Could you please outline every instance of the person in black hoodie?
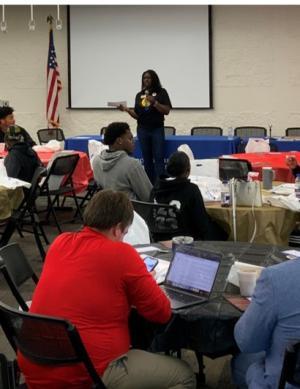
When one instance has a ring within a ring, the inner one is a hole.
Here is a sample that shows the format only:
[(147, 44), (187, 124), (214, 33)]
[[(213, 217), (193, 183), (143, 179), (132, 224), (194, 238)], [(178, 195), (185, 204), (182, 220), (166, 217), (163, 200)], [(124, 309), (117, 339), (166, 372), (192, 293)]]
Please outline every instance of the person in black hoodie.
[(8, 150), (8, 154), (5, 159), (4, 162), (8, 176), (20, 179), (24, 181), (31, 182), (35, 171), (37, 167), (42, 166), (42, 164), (38, 156), (29, 144), (24, 142), (23, 138), (20, 132), (16, 131), (16, 126), (10, 126), (7, 131), (5, 135), (5, 140), (6, 146)]
[(158, 202), (177, 206), (181, 213), (181, 218), (186, 235), (191, 236), (196, 240), (227, 240), (227, 234), (218, 224), (211, 220), (206, 211), (201, 193), (197, 185), (191, 183), (188, 178), (190, 174), (190, 162), (186, 153), (177, 151), (171, 155), (166, 169), (169, 176), (161, 176), (152, 190), (151, 195), (151, 199)]

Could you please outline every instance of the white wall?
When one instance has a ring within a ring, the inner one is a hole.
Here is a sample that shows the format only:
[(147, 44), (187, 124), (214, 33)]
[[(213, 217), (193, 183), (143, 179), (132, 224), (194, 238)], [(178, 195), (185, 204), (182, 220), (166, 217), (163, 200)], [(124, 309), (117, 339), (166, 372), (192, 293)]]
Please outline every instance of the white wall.
[[(287, 126), (300, 126), (300, 6), (213, 6), (213, 84), (214, 110), (194, 110), (174, 111), (167, 117), (166, 124), (175, 126), (179, 133), (189, 133), (190, 128), (195, 125), (218, 125), (224, 128), (246, 124), (263, 125), (273, 124), (273, 134), (281, 135)], [(34, 6), (37, 28), (35, 32), (28, 32), (29, 6), (6, 6), (8, 28), (7, 34), (0, 33), (0, 99), (7, 99), (16, 111), (17, 122), (26, 128), (34, 135), (36, 130), (45, 126), (46, 68), (48, 45), (48, 26), (45, 19), (50, 12), (55, 16), (56, 6)], [(65, 28), (61, 31), (55, 31), (55, 44), (62, 77), (63, 87), (61, 103), (61, 122), (67, 136), (75, 134), (96, 134), (101, 127), (114, 120), (128, 121), (135, 130), (135, 122), (124, 113), (117, 111), (81, 111), (67, 110), (67, 87), (68, 83), (66, 9), (62, 9), (62, 16)], [(122, 58), (120, 58), (120, 69), (126, 77), (126, 69), (122, 70)]]

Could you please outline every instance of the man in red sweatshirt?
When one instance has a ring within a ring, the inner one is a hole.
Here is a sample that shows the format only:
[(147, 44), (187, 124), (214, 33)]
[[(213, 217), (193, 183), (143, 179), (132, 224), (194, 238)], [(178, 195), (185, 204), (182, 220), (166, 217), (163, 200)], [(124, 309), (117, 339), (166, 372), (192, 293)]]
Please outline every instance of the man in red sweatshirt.
[[(128, 326), (128, 317), (132, 306), (136, 307), (137, 311), (147, 319), (159, 323), (166, 323), (171, 317), (170, 303), (149, 272), (135, 249), (122, 241), (133, 219), (133, 208), (128, 198), (124, 193), (107, 190), (96, 194), (86, 208), (84, 215), (84, 227), (82, 231), (73, 233), (64, 233), (58, 236), (48, 251), (41, 277), (34, 294), (30, 312), (66, 318), (72, 322), (78, 329), (89, 355), (107, 387), (120, 389), (163, 388), (195, 388), (195, 376), (186, 363), (171, 357), (154, 354), (139, 350), (130, 349), (130, 340)], [(83, 365), (55, 366), (43, 366), (32, 363), (20, 354), (18, 360), (21, 369), (24, 373), (27, 385), (31, 389), (83, 389), (91, 387), (91, 381)]]

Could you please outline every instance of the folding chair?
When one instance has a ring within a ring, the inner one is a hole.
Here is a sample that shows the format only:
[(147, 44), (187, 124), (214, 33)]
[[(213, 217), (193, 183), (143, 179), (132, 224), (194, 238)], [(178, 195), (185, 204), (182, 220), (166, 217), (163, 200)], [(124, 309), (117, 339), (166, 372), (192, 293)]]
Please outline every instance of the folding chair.
[(209, 126), (197, 126), (192, 128), (191, 129), (191, 135), (194, 136), (222, 136), (223, 134), (223, 129), (219, 127)]
[(285, 130), (285, 135), (288, 136), (294, 136), (299, 137), (300, 135), (300, 127), (290, 127)]
[[(70, 154), (58, 156), (52, 161), (51, 165), (48, 170), (47, 175), (44, 181), (41, 186), (40, 191), (40, 196), (46, 196), (48, 199), (47, 214), (46, 219), (47, 221), (51, 213), (52, 215), (58, 230), (61, 234), (62, 231), (57, 219), (57, 217), (54, 209), (54, 205), (58, 200), (59, 196), (70, 194), (73, 198), (76, 206), (76, 214), (78, 213), (82, 219), (81, 209), (80, 209), (73, 184), (72, 177), (74, 171), (77, 165), (79, 158), (79, 154), (75, 153), (74, 154)], [(53, 195), (54, 199), (51, 198)]]
[(147, 202), (132, 200), (133, 207), (136, 212), (145, 220), (148, 226), (151, 237), (154, 242), (172, 239), (173, 236), (179, 235), (183, 235), (184, 231), (181, 219), (180, 211), (176, 207), (171, 205)]
[(12, 243), (0, 249), (0, 269), (12, 293), (23, 311), (28, 311), (30, 305), (24, 299), (19, 291), (19, 287), (24, 284), (27, 280), (32, 279), (35, 285), (38, 283), (38, 278), (34, 272), (24, 253), (20, 247), (17, 243)]
[(31, 362), (43, 365), (61, 366), (65, 365), (83, 363), (93, 383), (93, 388), (101, 389), (105, 387), (92, 362), (86, 350), (79, 334), (75, 326), (68, 321), (63, 319), (22, 312), (11, 308), (0, 302), (0, 322), (4, 332), (8, 340), (15, 351), (20, 351), (24, 357), (28, 358)]
[(64, 141), (65, 139), (64, 133), (62, 129), (58, 128), (48, 128), (44, 129), (41, 129), (37, 131), (37, 134), (40, 145), (47, 143), (51, 140)]
[(165, 136), (169, 136), (176, 135), (176, 128), (171, 126), (164, 126), (164, 130)]
[[(18, 209), (14, 211), (11, 217), (7, 222), (4, 229), (0, 242), (0, 247), (2, 247), (8, 243), (16, 228), (23, 238), (22, 232), (26, 232), (33, 233), (41, 256), (43, 259), (45, 256), (45, 251), (42, 244), (40, 237), (42, 236), (46, 244), (49, 244), (47, 237), (41, 224), (37, 213), (35, 204), (39, 191), (39, 183), (42, 177), (45, 175), (46, 169), (42, 167), (38, 167), (35, 172), (32, 180), (30, 189), (26, 192), (25, 197), (23, 201)], [(27, 226), (31, 229), (26, 229), (25, 226)]]
[(234, 130), (234, 135), (242, 138), (259, 137), (266, 137), (267, 135), (267, 130), (265, 127), (257, 126), (239, 126), (241, 127), (236, 127)]

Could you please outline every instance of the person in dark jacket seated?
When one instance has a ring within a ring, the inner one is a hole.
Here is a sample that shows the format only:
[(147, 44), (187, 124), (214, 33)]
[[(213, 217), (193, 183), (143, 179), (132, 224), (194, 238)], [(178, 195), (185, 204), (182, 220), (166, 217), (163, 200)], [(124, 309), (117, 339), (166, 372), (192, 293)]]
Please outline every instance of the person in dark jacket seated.
[(6, 146), (8, 150), (8, 154), (5, 159), (4, 162), (8, 176), (20, 179), (24, 181), (31, 182), (36, 168), (42, 165), (40, 160), (38, 156), (34, 150), (26, 143), (24, 141), (23, 137), (19, 131), (15, 131), (17, 126), (10, 126), (7, 131), (5, 136), (5, 140)]
[[(5, 107), (0, 107), (0, 143), (4, 142), (5, 135), (7, 131), (10, 126), (15, 126), (14, 110), (13, 108), (8, 106), (3, 106)], [(23, 141), (27, 143), (28, 145), (32, 147), (36, 144), (25, 129), (20, 126), (16, 126), (16, 131), (22, 135), (23, 139)]]
[(227, 233), (216, 223), (212, 221), (206, 211), (201, 193), (197, 185), (190, 182), (189, 177), (191, 168), (188, 156), (183, 152), (177, 151), (171, 155), (166, 169), (169, 176), (161, 176), (157, 183), (152, 190), (151, 195), (151, 199), (159, 203), (174, 205), (180, 210), (185, 235), (191, 236), (195, 239), (202, 240), (227, 240)]

